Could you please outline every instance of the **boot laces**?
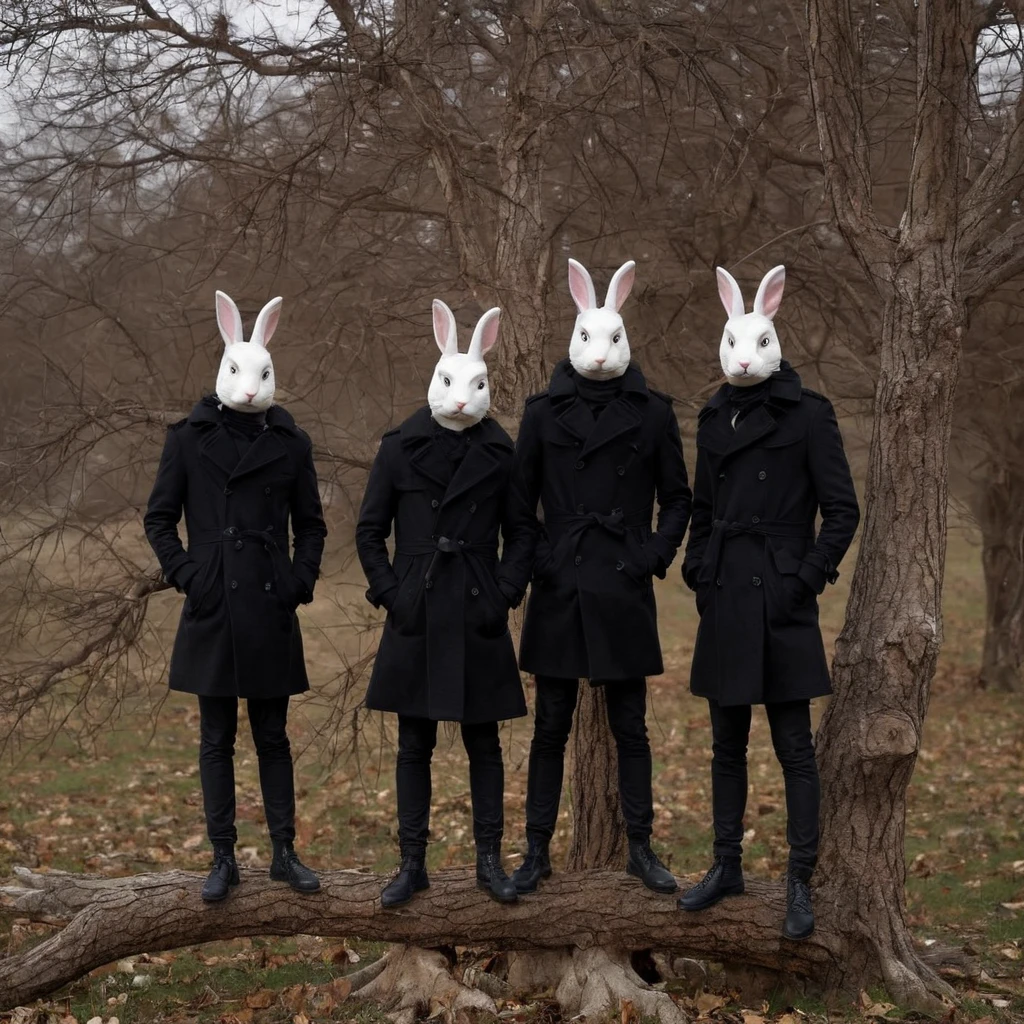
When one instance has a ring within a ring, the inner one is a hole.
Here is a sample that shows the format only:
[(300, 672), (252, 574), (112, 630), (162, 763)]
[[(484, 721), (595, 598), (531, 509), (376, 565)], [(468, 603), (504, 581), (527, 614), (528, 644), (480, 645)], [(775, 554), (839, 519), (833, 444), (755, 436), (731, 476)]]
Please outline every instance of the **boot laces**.
[(808, 885), (804, 880), (797, 878), (790, 878), (790, 885), (789, 901), (792, 909), (797, 912), (805, 914), (812, 914), (811, 893)]

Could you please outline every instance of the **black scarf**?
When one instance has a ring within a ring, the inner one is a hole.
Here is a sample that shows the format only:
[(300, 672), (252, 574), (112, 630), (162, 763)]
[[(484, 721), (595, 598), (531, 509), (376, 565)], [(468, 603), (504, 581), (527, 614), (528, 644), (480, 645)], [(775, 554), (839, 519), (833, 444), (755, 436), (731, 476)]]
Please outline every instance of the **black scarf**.
[(214, 395), (205, 397), (203, 401), (217, 408), (220, 414), (222, 423), (234, 444), (239, 461), (254, 441), (266, 428), (266, 412), (247, 413), (234, 410), (225, 405)]
[(622, 392), (622, 376), (607, 380), (590, 380), (577, 373), (574, 377), (577, 393), (579, 397), (587, 406), (596, 420), (609, 404), (620, 396)]
[(449, 482), (464, 458), (472, 441), (472, 431), (476, 430), (479, 424), (474, 425), (461, 431), (453, 430), (444, 426), (432, 419), (434, 443), (438, 446), (446, 458), (450, 471), (447, 482)]

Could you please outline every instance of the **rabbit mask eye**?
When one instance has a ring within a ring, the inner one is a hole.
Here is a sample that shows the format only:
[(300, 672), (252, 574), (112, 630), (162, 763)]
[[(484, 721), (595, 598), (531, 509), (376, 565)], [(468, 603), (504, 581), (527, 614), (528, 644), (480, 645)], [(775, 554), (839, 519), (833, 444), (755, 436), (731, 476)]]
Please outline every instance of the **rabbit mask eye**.
[(589, 340), (589, 336), (586, 330), (581, 330), (580, 334), (581, 340), (586, 344)]
[(235, 375), (238, 371), (238, 370), (236, 366), (232, 365), (230, 368), (230, 372)]
[(621, 339), (621, 333), (616, 333), (612, 338), (613, 344), (618, 344)]
[(263, 372), (262, 376), (262, 380), (266, 381), (270, 378), (270, 373), (269, 369), (268, 369)]
[(770, 343), (770, 339), (768, 337), (764, 337), (761, 341), (760, 346), (764, 348), (768, 347)]
[(730, 336), (727, 340), (729, 347), (731, 348), (735, 346), (735, 339)]
[(478, 390), (484, 390), (486, 386), (486, 382), (484, 381), (480, 381), (478, 385)]
[(445, 375), (442, 379), (446, 387), (450, 387), (451, 383), (450, 377), (446, 376)]

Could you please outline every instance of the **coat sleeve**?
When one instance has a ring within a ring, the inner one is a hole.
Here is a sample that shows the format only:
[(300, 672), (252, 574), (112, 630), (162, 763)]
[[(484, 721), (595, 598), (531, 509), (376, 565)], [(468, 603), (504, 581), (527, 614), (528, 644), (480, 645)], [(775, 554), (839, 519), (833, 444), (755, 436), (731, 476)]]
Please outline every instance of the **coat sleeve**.
[(315, 583), (319, 575), (327, 530), (323, 514), (311, 444), (309, 444), (301, 467), (293, 485), (290, 512), (293, 537), (293, 574), (302, 588), (299, 598), (301, 604), (312, 602)]
[(502, 514), (502, 554), (497, 576), (499, 586), (512, 608), (517, 607), (521, 601), (532, 576), (539, 525), (536, 513), (537, 502), (529, 503), (525, 488), (516, 478), (515, 459), (506, 492)]
[(713, 485), (709, 461), (704, 450), (698, 445), (696, 461), (692, 511), (689, 536), (682, 568), (683, 579), (691, 590), (695, 590), (700, 569), (712, 529), (713, 515)]
[(797, 575), (818, 595), (824, 590), (826, 582), (835, 583), (838, 577), (837, 568), (853, 539), (860, 517), (858, 502), (835, 413), (831, 403), (823, 401), (810, 427), (808, 457), (810, 470), (822, 519), (815, 544), (802, 561)]
[(148, 539), (159, 561), (164, 577), (181, 592), (200, 567), (190, 557), (183, 546), (178, 531), (178, 525), (181, 519), (187, 491), (187, 476), (181, 446), (175, 426), (168, 429), (155, 481), (150, 495), (144, 520), (144, 528)]
[(366, 594), (367, 600), (376, 607), (389, 608), (399, 586), (399, 580), (391, 564), (386, 542), (391, 533), (397, 509), (398, 498), (388, 460), (388, 443), (386, 437), (382, 442), (370, 471), (355, 532), (357, 554), (369, 584)]
[(656, 531), (647, 543), (648, 565), (652, 573), (663, 579), (685, 535), (691, 514), (692, 496), (688, 480), (677, 419), (673, 408), (669, 404), (665, 429), (658, 451), (656, 471), (656, 491), (659, 508)]

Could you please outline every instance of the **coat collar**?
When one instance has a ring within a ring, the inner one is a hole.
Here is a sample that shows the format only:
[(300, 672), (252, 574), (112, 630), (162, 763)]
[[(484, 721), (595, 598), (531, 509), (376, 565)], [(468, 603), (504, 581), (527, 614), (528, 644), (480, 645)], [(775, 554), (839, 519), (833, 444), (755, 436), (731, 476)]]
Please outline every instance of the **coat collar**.
[(802, 395), (802, 385), (800, 377), (787, 361), (783, 361), (778, 372), (771, 377), (768, 397), (764, 403), (745, 416), (734, 430), (729, 413), (729, 393), (725, 384), (708, 400), (700, 420), (701, 443), (724, 456), (730, 456), (755, 444), (777, 428), (779, 419), (789, 406), (800, 402)]
[(284, 438), (297, 435), (297, 428), (293, 416), (280, 406), (274, 405), (266, 412), (266, 428), (251, 444), (239, 461), (234, 443), (227, 433), (219, 404), (215, 396), (206, 396), (193, 407), (187, 421), (201, 431), (199, 446), (201, 456), (229, 480), (257, 471), (269, 463), (288, 456)]
[[(514, 452), (514, 446), (508, 435), (496, 421), (485, 417), (479, 424), (467, 430), (468, 450), (446, 487), (442, 506), (479, 484), (502, 466)], [(434, 442), (435, 425), (428, 406), (424, 406), (411, 415), (399, 428), (400, 445), (407, 452), (412, 467), (440, 487), (444, 487), (447, 474), (442, 462), (446, 457)]]
[(621, 392), (618, 397), (608, 405), (596, 421), (586, 404), (579, 397), (576, 384), (577, 375), (568, 359), (564, 359), (555, 366), (548, 390), (548, 394), (558, 423), (577, 439), (584, 442), (581, 458), (639, 426), (643, 422), (639, 407), (649, 400), (650, 392), (643, 374), (635, 362), (631, 362), (622, 376)]

